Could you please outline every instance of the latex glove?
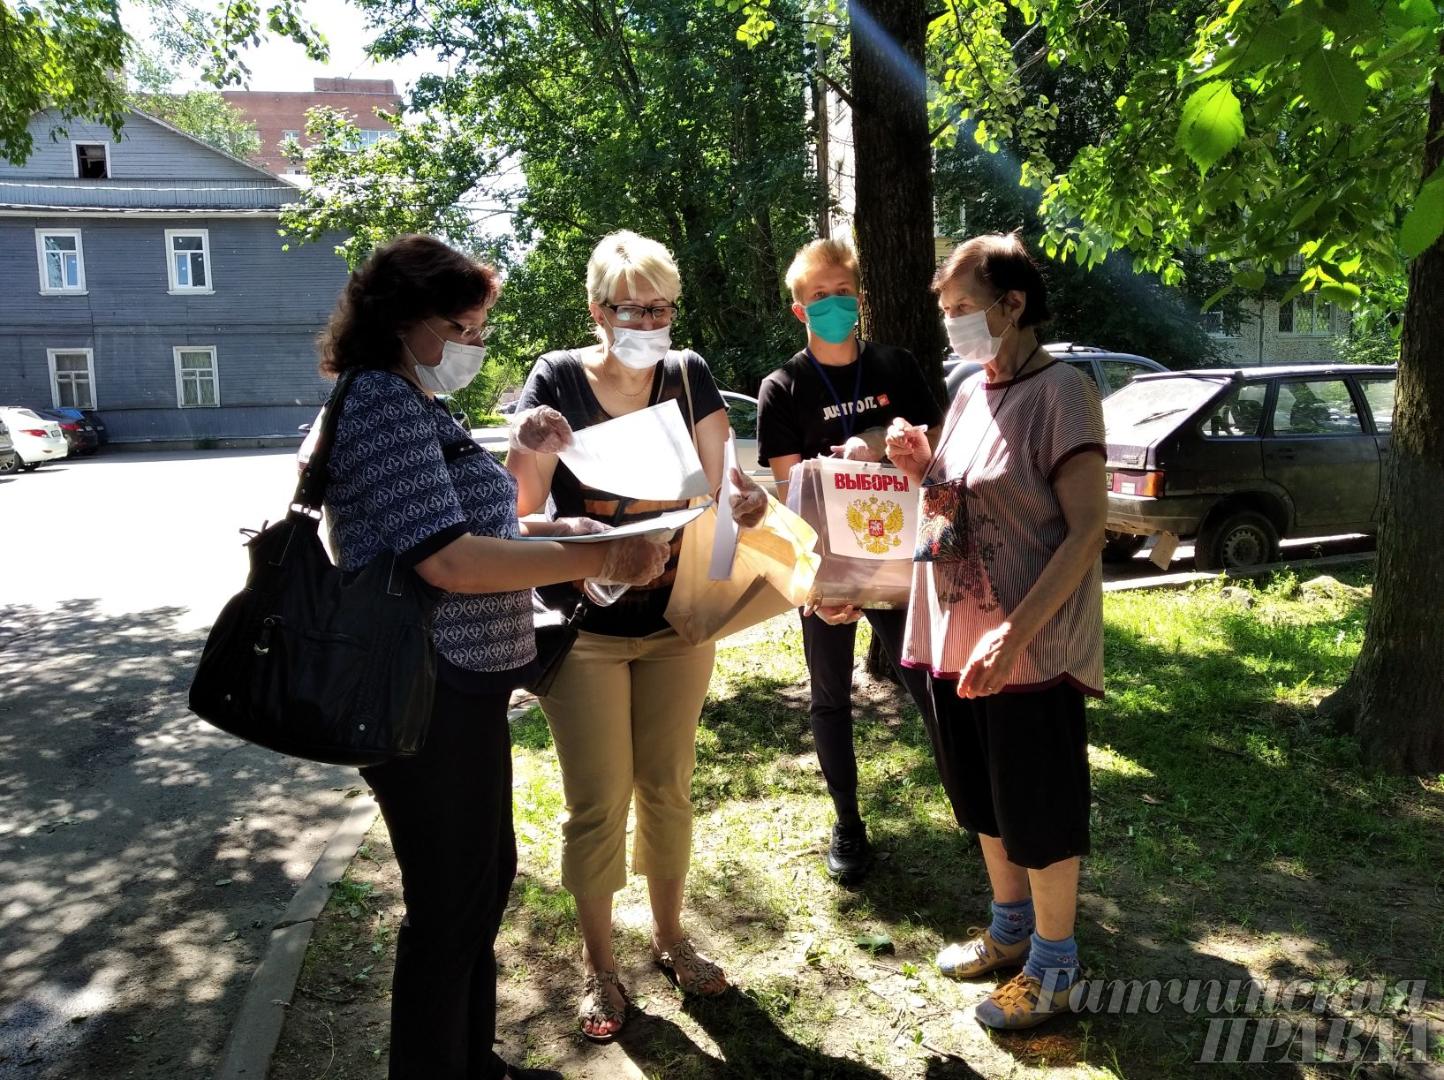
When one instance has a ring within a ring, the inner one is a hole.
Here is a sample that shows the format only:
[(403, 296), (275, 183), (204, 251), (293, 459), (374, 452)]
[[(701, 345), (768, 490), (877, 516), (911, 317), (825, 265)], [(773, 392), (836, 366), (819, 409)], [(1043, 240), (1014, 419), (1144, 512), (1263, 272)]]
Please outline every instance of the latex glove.
[(598, 581), (636, 585), (646, 584), (658, 577), (663, 571), (670, 554), (670, 545), (665, 541), (650, 537), (640, 536), (625, 538), (608, 543), (602, 569), (595, 577)]
[(751, 478), (742, 473), (740, 469), (732, 468), (730, 475), (733, 490), (729, 501), (733, 520), (741, 527), (751, 528), (759, 525), (765, 517), (769, 503), (766, 491)]
[(1019, 657), (1021, 648), (1007, 623), (984, 634), (963, 666), (956, 691), (958, 696), (964, 698), (983, 697), (998, 693), (1006, 686)]
[(578, 517), (561, 517), (554, 520), (553, 524), (558, 527), (556, 532), (551, 535), (570, 536), (595, 535), (611, 531), (612, 526), (589, 517), (582, 516)]
[(894, 419), (886, 434), (886, 447), (889, 458), (895, 466), (901, 469), (915, 480), (921, 480), (932, 460), (933, 451), (926, 437), (927, 425), (916, 426), (899, 417)]
[(566, 418), (557, 410), (548, 406), (538, 406), (518, 414), (508, 433), (508, 444), (511, 451), (555, 454), (569, 446), (572, 441), (572, 430)]
[(857, 622), (863, 615), (862, 609), (849, 604), (839, 605), (816, 605), (808, 602), (803, 609), (803, 615), (815, 615), (829, 625), (845, 625)]
[(831, 446), (831, 451), (834, 456), (838, 456), (844, 459), (868, 462), (876, 462), (881, 460), (881, 456), (861, 437), (854, 436), (847, 439), (844, 444)]

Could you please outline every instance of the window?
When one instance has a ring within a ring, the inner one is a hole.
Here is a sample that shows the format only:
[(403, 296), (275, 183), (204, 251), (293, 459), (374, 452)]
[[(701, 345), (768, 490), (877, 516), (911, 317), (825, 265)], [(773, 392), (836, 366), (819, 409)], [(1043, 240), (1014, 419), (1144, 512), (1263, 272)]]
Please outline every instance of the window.
[(287, 129), (282, 131), (281, 136), (281, 141), (294, 140), (299, 141), (301, 136), (301, 131), (294, 129)]
[(75, 159), (75, 174), (77, 178), (103, 180), (109, 178), (108, 157), (108, 144), (104, 142), (89, 143), (73, 142), (72, 146)]
[(1101, 360), (1100, 364), (1105, 378), (1111, 388), (1111, 392), (1115, 392), (1127, 385), (1138, 375), (1152, 369), (1131, 361), (1117, 360)]
[(47, 358), (51, 376), (52, 402), (54, 408), (96, 409), (94, 386), (93, 353), (92, 349), (47, 349)]
[(200, 292), (209, 293), (213, 291), (209, 266), (207, 230), (165, 230), (168, 261), (169, 287), (171, 292)]
[(36, 229), (36, 242), (41, 294), (85, 293), (84, 257), (80, 229)]
[(1070, 360), (1064, 361), (1088, 377), (1097, 389), (1097, 379), (1092, 364), (1092, 360)]
[(174, 348), (174, 353), (178, 406), (182, 408), (219, 406), (219, 401), (216, 350), (214, 346), (184, 346)]
[(1263, 416), (1267, 387), (1265, 383), (1250, 383), (1239, 387), (1225, 397), (1214, 409), (1204, 422), (1203, 433), (1210, 438), (1240, 438), (1257, 437)]
[(1343, 379), (1282, 381), (1278, 385), (1272, 431), (1276, 435), (1362, 435), (1362, 425), (1347, 385)]
[(1321, 302), (1315, 291), (1296, 298), (1279, 307), (1279, 333), (1303, 336), (1329, 336), (1331, 331), (1333, 305), (1326, 302)]
[(1360, 379), (1359, 383), (1374, 421), (1376, 432), (1380, 434), (1391, 434), (1395, 395), (1395, 379)]
[(348, 141), (347, 150), (362, 150), (370, 148), (378, 144), (383, 140), (395, 138), (398, 134), (393, 130), (359, 129), (354, 137)]

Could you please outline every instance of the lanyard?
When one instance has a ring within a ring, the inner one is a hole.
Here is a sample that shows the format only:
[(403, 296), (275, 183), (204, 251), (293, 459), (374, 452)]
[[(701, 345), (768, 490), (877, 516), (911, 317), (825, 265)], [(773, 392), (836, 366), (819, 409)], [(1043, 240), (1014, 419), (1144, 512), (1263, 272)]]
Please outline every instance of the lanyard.
[[(987, 436), (989, 427), (996, 423), (996, 418), (1001, 415), (1001, 411), (1013, 386), (1043, 346), (1038, 344), (1016, 371), (1005, 387), (997, 408), (992, 413), (966, 465), (958, 477), (966, 483), (967, 477)], [(922, 483), (924, 487), (946, 482), (941, 477), (934, 479), (931, 474), (942, 462), (942, 450), (955, 431), (962, 426), (963, 414), (972, 400), (971, 395), (958, 414), (956, 422), (946, 429), (935, 450), (931, 461)], [(986, 387), (982, 391), (986, 395)]]
[[(824, 368), (808, 347), (805, 352), (823, 383), (833, 398), (839, 410), (839, 416), (842, 421), (845, 440), (852, 437), (855, 425), (855, 418), (849, 410), (844, 408), (843, 403)], [(851, 406), (854, 410), (860, 394), (862, 375), (862, 356), (864, 345), (859, 341), (856, 362), (857, 368)]]

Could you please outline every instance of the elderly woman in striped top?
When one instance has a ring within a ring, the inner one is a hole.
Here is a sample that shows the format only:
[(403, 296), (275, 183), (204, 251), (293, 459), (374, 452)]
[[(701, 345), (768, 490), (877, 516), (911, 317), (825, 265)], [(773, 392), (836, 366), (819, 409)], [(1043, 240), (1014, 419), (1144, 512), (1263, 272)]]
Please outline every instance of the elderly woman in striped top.
[(978, 832), (993, 893), (991, 924), (963, 944), (949, 945), (937, 958), (943, 974), (968, 979), (1019, 966), (1022, 970), (977, 1008), (977, 1019), (991, 1028), (1029, 1028), (1068, 1008), (1069, 989), (1080, 972), (1074, 934), (1080, 857), (1088, 852), (1090, 791), (1084, 699), (1102, 694), (1101, 552), (1105, 519), (1105, 436), (1099, 397), (1088, 379), (1041, 348), (1035, 328), (1048, 317), (1045, 287), (1039, 270), (1016, 235), (986, 235), (962, 243), (933, 279), (951, 344), (959, 356), (985, 364), (957, 393), (934, 451), (922, 429), (897, 419), (887, 435), (889, 458), (922, 485), (923, 503), (903, 662), (929, 669), (935, 715), (926, 717), (940, 775), (959, 823)]

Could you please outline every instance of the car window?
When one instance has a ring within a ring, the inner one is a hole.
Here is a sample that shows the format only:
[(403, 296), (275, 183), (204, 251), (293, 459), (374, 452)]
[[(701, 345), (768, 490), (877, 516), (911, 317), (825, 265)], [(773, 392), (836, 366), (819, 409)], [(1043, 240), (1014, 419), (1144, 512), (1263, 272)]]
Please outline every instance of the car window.
[(1346, 382), (1341, 379), (1279, 381), (1273, 419), (1274, 435), (1357, 435), (1362, 433), (1362, 425)]
[(1250, 383), (1239, 387), (1222, 399), (1204, 419), (1202, 429), (1204, 436), (1212, 438), (1257, 437), (1264, 416), (1267, 387), (1265, 383)]
[(1376, 430), (1380, 434), (1390, 433), (1392, 429), (1395, 393), (1395, 379), (1361, 379), (1359, 382), (1373, 418)]
[(728, 422), (738, 438), (747, 439), (756, 438), (757, 406), (751, 402), (727, 396), (724, 400), (727, 410)]
[(1065, 362), (1069, 364), (1087, 376), (1094, 384), (1095, 388), (1098, 388), (1097, 380), (1091, 360), (1066, 360)]
[(1102, 360), (1100, 363), (1106, 380), (1114, 392), (1126, 386), (1138, 375), (1151, 369), (1132, 361), (1118, 360)]
[(1226, 385), (1226, 380), (1218, 377), (1179, 376), (1167, 378), (1137, 380), (1103, 400), (1104, 420), (1111, 440), (1126, 429), (1134, 429), (1127, 439), (1140, 441), (1160, 437), (1176, 428)]

